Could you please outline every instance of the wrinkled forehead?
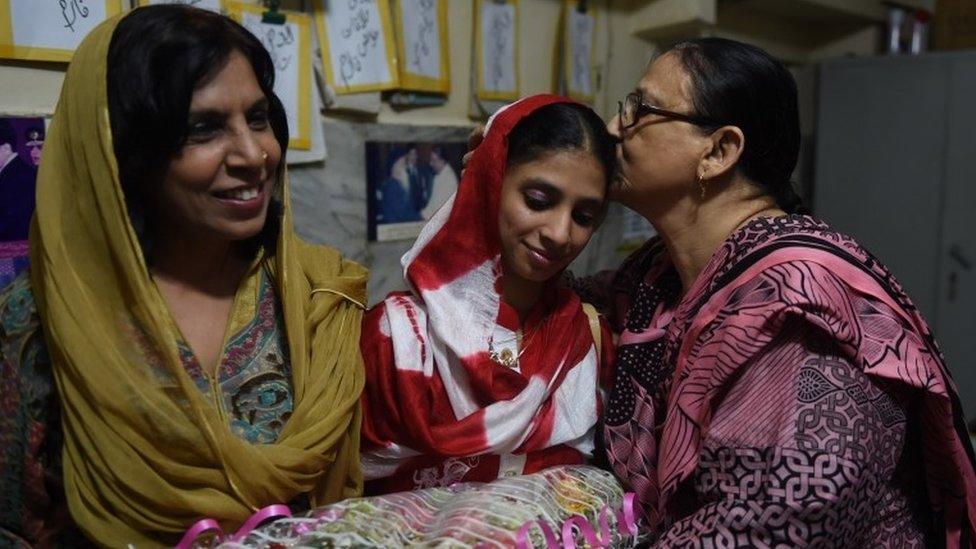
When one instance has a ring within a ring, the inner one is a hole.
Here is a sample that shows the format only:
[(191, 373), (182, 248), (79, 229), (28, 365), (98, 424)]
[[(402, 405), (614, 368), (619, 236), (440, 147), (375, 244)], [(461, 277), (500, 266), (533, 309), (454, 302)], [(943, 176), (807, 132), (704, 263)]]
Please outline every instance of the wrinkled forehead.
[(673, 51), (669, 51), (657, 56), (649, 62), (644, 74), (638, 82), (635, 91), (640, 93), (645, 103), (672, 110), (679, 110), (692, 106), (691, 94), (693, 86), (690, 76), (681, 62), (679, 55)]

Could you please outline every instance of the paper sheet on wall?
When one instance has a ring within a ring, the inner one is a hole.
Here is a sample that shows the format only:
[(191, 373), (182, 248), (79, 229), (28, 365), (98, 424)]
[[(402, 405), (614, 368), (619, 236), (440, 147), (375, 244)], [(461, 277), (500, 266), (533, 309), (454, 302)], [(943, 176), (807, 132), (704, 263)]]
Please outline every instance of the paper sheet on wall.
[(168, 4), (176, 4), (187, 5), (211, 11), (220, 14), (223, 7), (221, 0), (139, 0), (139, 5), (142, 6)]
[(295, 12), (284, 12), (287, 17), (286, 22), (281, 25), (262, 23), (264, 8), (232, 2), (227, 5), (230, 14), (259, 39), (271, 55), (276, 71), (274, 91), (284, 105), (288, 121), (289, 131), (289, 147), (306, 150), (310, 148), (310, 131), (312, 115), (310, 109), (312, 91), (311, 84), (311, 22), (309, 16)]
[[(312, 88), (310, 110), (311, 123), (310, 134), (310, 148), (306, 150), (294, 149), (288, 151), (287, 160), (288, 165), (315, 163), (326, 160), (328, 156), (324, 133), (323, 120), (321, 116), (326, 95), (332, 94), (325, 83), (320, 57), (313, 55), (311, 59), (313, 80), (311, 84)], [(315, 33), (312, 32), (312, 52), (317, 51), (318, 46)]]
[(448, 93), (450, 88), (447, 30), (447, 0), (395, 0), (396, 11), (397, 46), (400, 74), (400, 89)]
[[(322, 108), (321, 95), (315, 91), (316, 83), (313, 83), (313, 92), (311, 96), (311, 107), (310, 111), (311, 117), (310, 140), (310, 146), (308, 150), (296, 149), (289, 149), (286, 162), (290, 165), (314, 163), (323, 161), (327, 159), (328, 155), (324, 134), (323, 121), (320, 115)], [(316, 81), (320, 80), (316, 77)], [(315, 69), (320, 70), (320, 67)]]
[(0, 0), (0, 58), (8, 58), (43, 61), (70, 61), (73, 52), (88, 33), (96, 26), (107, 18), (121, 12), (123, 0)]
[(388, 0), (315, 0), (316, 19), (326, 76), (328, 82), (338, 94), (343, 94), (390, 89), (398, 85), (396, 66), (395, 47)]
[(566, 94), (573, 98), (585, 102), (592, 102), (594, 95), (593, 73), (592, 69), (595, 33), (596, 11), (592, 4), (586, 11), (582, 12), (576, 7), (577, 1), (571, 0), (566, 5), (564, 22), (566, 42), (564, 47), (566, 83)]
[(499, 2), (492, 0), (477, 0), (477, 8), (475, 20), (475, 43), (478, 82), (476, 94), (479, 99), (496, 100), (513, 100), (519, 96), (518, 58), (519, 49), (518, 38), (518, 0), (510, 0)]

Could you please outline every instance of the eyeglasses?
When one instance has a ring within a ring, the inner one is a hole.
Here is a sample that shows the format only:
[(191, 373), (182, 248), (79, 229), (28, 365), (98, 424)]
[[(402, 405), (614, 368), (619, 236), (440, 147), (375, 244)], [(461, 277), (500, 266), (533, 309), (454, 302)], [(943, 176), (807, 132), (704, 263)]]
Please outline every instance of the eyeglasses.
[(642, 116), (649, 114), (655, 114), (666, 118), (683, 121), (700, 127), (717, 127), (725, 125), (709, 118), (694, 115), (684, 114), (664, 109), (644, 103), (639, 93), (633, 92), (626, 96), (623, 102), (618, 101), (618, 118), (621, 129), (625, 130), (634, 127)]

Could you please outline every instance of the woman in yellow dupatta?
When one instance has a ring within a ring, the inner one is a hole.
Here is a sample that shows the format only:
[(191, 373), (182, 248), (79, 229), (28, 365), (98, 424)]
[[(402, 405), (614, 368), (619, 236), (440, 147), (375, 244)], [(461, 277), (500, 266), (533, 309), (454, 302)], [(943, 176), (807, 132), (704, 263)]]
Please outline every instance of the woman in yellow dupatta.
[[(88, 538), (102, 546), (171, 544), (196, 520), (209, 516), (231, 530), (262, 506), (306, 497), (313, 506), (360, 494), (358, 400), (364, 381), (358, 345), (367, 271), (330, 249), (302, 243), (294, 234), (289, 212), (284, 157), (288, 132), (281, 103), (274, 97), (272, 60), (253, 36), (227, 18), (183, 6), (154, 6), (103, 23), (82, 42), (69, 68), (47, 140), (38, 182), (38, 204), (30, 239), (30, 285), (51, 362), (63, 421), (63, 475), (65, 496), (73, 521)], [(264, 356), (227, 355), (231, 338), (255, 313), (264, 279), (271, 282), (275, 321), (283, 326), (284, 353), (290, 374), (280, 389), (292, 402), (291, 410), (280, 418), (271, 443), (254, 443), (231, 427), (238, 401), (231, 402), (219, 377), (230, 361), (248, 365)], [(200, 321), (225, 304), (230, 313), (213, 372), (192, 353), (209, 341)], [(214, 252), (232, 234), (224, 253), (235, 254), (209, 276), (238, 272), (235, 280), (182, 277), (206, 269), (172, 264)], [(180, 116), (169, 120), (139, 113), (140, 106), (152, 100)], [(147, 143), (168, 141), (171, 149), (146, 150)], [(214, 289), (231, 285), (226, 301)], [(16, 370), (18, 356), (0, 356)], [(246, 93), (259, 90), (253, 105)], [(153, 99), (134, 97), (144, 89)], [(194, 212), (213, 217), (194, 220)]]

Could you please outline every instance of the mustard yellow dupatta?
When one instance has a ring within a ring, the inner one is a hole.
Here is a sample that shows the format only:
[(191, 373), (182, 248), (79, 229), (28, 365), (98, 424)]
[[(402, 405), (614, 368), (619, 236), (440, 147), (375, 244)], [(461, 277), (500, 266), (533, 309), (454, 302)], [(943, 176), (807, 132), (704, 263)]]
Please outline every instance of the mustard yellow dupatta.
[[(47, 142), (38, 181), (38, 205), (30, 239), (33, 286), (61, 400), (64, 432), (64, 481), (71, 514), (82, 530), (98, 544), (117, 547), (131, 543), (139, 547), (172, 544), (191, 523), (203, 517), (216, 518), (227, 530), (235, 527), (258, 508), (308, 493), (316, 506), (358, 494), (362, 488), (358, 457), (360, 420), (358, 401), (364, 381), (358, 344), (367, 273), (362, 267), (342, 259), (335, 250), (303, 244), (293, 233), (287, 201), (277, 253), (270, 263), (284, 312), (294, 386), (294, 411), (274, 445), (251, 445), (236, 436), (183, 370), (169, 313), (149, 275), (125, 206), (112, 145), (106, 94), (106, 58), (117, 17), (99, 26), (82, 43), (69, 67)], [(163, 375), (149, 367), (150, 356), (166, 366)], [(141, 329), (146, 344), (138, 344), (134, 334)]]

